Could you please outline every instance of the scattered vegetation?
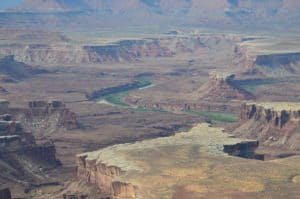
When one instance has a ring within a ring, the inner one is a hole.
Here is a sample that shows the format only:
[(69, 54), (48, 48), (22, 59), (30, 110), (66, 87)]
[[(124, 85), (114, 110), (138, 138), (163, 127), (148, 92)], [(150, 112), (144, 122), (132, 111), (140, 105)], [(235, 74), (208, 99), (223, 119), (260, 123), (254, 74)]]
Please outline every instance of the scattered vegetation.
[(198, 112), (194, 111), (188, 111), (187, 113), (199, 116), (204, 117), (208, 120), (218, 122), (237, 122), (239, 119), (238, 115), (233, 113), (221, 112), (214, 112), (202, 111)]
[(108, 102), (115, 105), (126, 107), (130, 107), (130, 105), (126, 104), (123, 99), (128, 95), (129, 91), (135, 90), (138, 89), (144, 88), (151, 85), (152, 84), (151, 81), (144, 79), (139, 79), (135, 85), (134, 87), (131, 87), (127, 89), (110, 94), (107, 95), (101, 98), (105, 99)]

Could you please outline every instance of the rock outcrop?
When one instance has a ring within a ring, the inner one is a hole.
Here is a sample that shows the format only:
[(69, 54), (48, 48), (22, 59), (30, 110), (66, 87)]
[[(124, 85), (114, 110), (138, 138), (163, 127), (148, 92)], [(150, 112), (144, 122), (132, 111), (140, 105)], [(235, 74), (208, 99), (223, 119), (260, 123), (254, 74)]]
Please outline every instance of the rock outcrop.
[(300, 126), (300, 106), (298, 103), (278, 102), (272, 102), (268, 103), (247, 103), (242, 105), (241, 112), (241, 117), (240, 126), (235, 131), (235, 133), (241, 136), (257, 139), (261, 141), (265, 145), (273, 146), (286, 147), (295, 150), (300, 150), (300, 136), (299, 132)]
[[(190, 130), (186, 132), (178, 133), (173, 136), (141, 141), (135, 143), (115, 145), (92, 152), (81, 154), (77, 156), (77, 171), (78, 181), (84, 180), (92, 185), (96, 185), (100, 189), (102, 193), (110, 193), (107, 197), (116, 198), (149, 198), (159, 198), (163, 196), (166, 198), (174, 198), (177, 188), (188, 185), (193, 188), (186, 191), (194, 197), (182, 197), (182, 195), (175, 198), (198, 198), (205, 197), (210, 198), (213, 189), (218, 194), (220, 190), (224, 190), (224, 176), (226, 176), (226, 185), (230, 184), (228, 190), (237, 190), (236, 186), (244, 188), (239, 191), (239, 197), (244, 193), (245, 187), (249, 187), (253, 188), (253, 183), (247, 184), (249, 180), (259, 176), (260, 180), (269, 178), (269, 174), (257, 168), (261, 167), (266, 168), (265, 162), (259, 161), (247, 161), (231, 157), (224, 153), (224, 150), (232, 155), (249, 158), (257, 158), (255, 154), (255, 150), (258, 145), (258, 141), (240, 139), (233, 137), (226, 133), (223, 129), (211, 127), (207, 124), (197, 124)], [(241, 172), (236, 176), (236, 169), (240, 169), (249, 164), (256, 165), (248, 172)], [(206, 190), (201, 186), (198, 190), (199, 182), (205, 184)], [(259, 172), (259, 175), (254, 175), (252, 171)], [(215, 183), (208, 183), (213, 179)], [(121, 193), (116, 195), (111, 194)], [(283, 184), (287, 182), (282, 181)]]
[(37, 143), (35, 138), (31, 132), (27, 132), (22, 126), (20, 122), (13, 120), (15, 117), (15, 115), (5, 114), (0, 116), (0, 176), (1, 174), (0, 184), (4, 183), (16, 183), (24, 187), (24, 189), (32, 184), (40, 183), (44, 183), (49, 176), (42, 169), (51, 169), (55, 168), (60, 165), (60, 161), (56, 157), (56, 150), (54, 144), (50, 141), (45, 140), (42, 142)]
[(249, 51), (246, 46), (237, 45), (234, 50), (235, 56), (233, 62), (236, 65), (240, 67), (243, 74), (250, 75), (274, 76), (288, 76), (300, 73), (300, 68), (299, 70), (300, 62), (300, 53), (298, 52), (275, 53), (265, 54), (264, 53), (256, 54)]
[(233, 74), (224, 73), (218, 72), (211, 72), (209, 75), (209, 81), (205, 84), (197, 91), (199, 98), (200, 99), (205, 100), (218, 101), (227, 100), (231, 100), (235, 99), (244, 100), (253, 99), (254, 97), (251, 93), (247, 91), (240, 87), (239, 86), (234, 80), (235, 75)]
[(25, 129), (32, 131), (36, 136), (41, 135), (50, 134), (55, 131), (62, 128), (69, 130), (79, 128), (79, 124), (77, 120), (76, 114), (68, 109), (64, 103), (60, 101), (53, 100), (51, 101), (32, 101), (28, 103), (28, 108), (11, 108), (10, 110), (23, 125)]
[(234, 156), (250, 159), (263, 160), (264, 160), (264, 155), (260, 154), (256, 154), (255, 151), (259, 146), (259, 142), (257, 141), (243, 141), (243, 142), (231, 145), (224, 145), (223, 151), (228, 154)]
[(96, 160), (89, 160), (87, 155), (77, 155), (77, 176), (79, 179), (84, 180), (89, 183), (96, 185), (104, 195), (108, 195), (110, 197), (117, 198), (136, 199), (136, 188), (133, 184), (117, 181), (114, 179), (123, 173), (121, 169), (115, 166), (110, 166), (100, 162), (96, 162)]

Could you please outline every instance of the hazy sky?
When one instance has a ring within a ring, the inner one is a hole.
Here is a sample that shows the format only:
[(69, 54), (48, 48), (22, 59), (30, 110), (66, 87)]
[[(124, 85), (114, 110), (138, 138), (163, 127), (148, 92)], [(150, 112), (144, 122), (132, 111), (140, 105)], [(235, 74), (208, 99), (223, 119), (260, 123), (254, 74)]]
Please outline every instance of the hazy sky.
[(0, 9), (3, 9), (15, 6), (16, 5), (22, 1), (23, 0), (0, 0)]

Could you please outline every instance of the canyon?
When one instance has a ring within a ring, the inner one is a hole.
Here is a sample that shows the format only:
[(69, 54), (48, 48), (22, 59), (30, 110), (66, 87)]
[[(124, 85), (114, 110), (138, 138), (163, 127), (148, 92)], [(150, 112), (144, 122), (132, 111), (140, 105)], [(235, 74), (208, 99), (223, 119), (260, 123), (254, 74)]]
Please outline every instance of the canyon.
[(174, 199), (223, 198), (280, 198), (295, 199), (299, 197), (300, 154), (299, 123), (300, 76), (299, 3), (294, 0), (219, 0), (212, 2), (205, 0), (132, 0), (128, 1), (112, 0), (26, 0), (9, 7), (0, 2), (0, 198), (65, 199), (101, 199), (170, 198)]

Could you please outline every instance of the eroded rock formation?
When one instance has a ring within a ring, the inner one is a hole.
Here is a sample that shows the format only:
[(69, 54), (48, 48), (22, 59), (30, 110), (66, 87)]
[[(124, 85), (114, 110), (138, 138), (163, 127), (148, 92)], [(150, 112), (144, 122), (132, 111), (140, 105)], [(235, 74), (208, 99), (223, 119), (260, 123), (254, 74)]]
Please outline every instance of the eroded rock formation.
[(87, 155), (77, 155), (77, 177), (82, 180), (84, 180), (89, 183), (96, 185), (104, 195), (108, 195), (110, 197), (117, 198), (136, 199), (136, 190), (137, 188), (133, 185), (129, 183), (117, 181), (115, 179), (116, 177), (121, 175), (122, 173), (121, 169), (115, 166), (110, 166), (95, 160), (89, 160)]
[(300, 150), (300, 136), (299, 132), (300, 126), (300, 105), (296, 103), (272, 102), (268, 103), (247, 103), (242, 105), (241, 112), (241, 116), (240, 127), (235, 130), (236, 134), (250, 138), (254, 138), (259, 140), (263, 143), (270, 146), (278, 146), (285, 147), (296, 150)]
[(197, 91), (199, 98), (199, 99), (206, 100), (218, 101), (227, 100), (237, 99), (242, 100), (253, 99), (254, 97), (252, 94), (240, 87), (239, 86), (234, 80), (235, 75), (226, 73), (216, 72), (214, 71), (209, 74), (209, 81), (205, 84)]
[[(56, 150), (54, 144), (50, 141), (45, 141), (37, 143), (35, 138), (31, 132), (27, 132), (26, 130), (22, 128), (21, 123), (12, 119), (16, 117), (9, 114), (5, 114), (0, 116), (0, 174), (2, 177), (0, 180), (1, 183), (5, 182), (6, 183), (12, 182), (17, 183), (25, 187), (29, 187), (33, 184), (38, 183), (43, 183), (46, 178), (43, 172), (43, 168), (49, 169), (51, 168), (55, 168), (61, 164), (56, 157)], [(0, 110), (3, 111), (4, 109)]]
[(60, 128), (64, 128), (69, 130), (79, 128), (79, 124), (75, 113), (69, 110), (63, 102), (54, 100), (52, 101), (32, 101), (28, 103), (28, 108), (11, 108), (11, 112), (15, 114), (17, 119), (23, 124), (25, 129), (32, 131), (36, 135), (40, 134), (45, 134), (53, 132)]
[(252, 52), (245, 46), (237, 45), (234, 51), (235, 55), (233, 63), (241, 68), (241, 72), (247, 75), (254, 75), (273, 76), (277, 76), (292, 75), (300, 72), (299, 68), (300, 62), (300, 52), (273, 53), (267, 54), (264, 53), (256, 54)]
[(214, 48), (219, 45), (227, 45), (225, 44), (235, 42), (238, 38), (233, 36), (217, 35), (200, 35), (198, 36), (166, 37), (137, 40), (124, 40), (110, 44), (102, 45), (104, 44), (94, 45), (78, 46), (66, 44), (57, 44), (53, 45), (41, 44), (4, 44), (0, 45), (0, 54), (7, 55), (14, 55), (17, 60), (25, 63), (36, 64), (44, 63), (51, 64), (68, 64), (91, 63), (89, 64), (98, 63), (114, 63), (135, 62), (144, 57), (169, 57), (181, 53), (195, 52), (200, 49)]
[(228, 153), (230, 155), (239, 157), (244, 158), (251, 159), (264, 160), (264, 155), (260, 154), (256, 154), (255, 151), (259, 146), (259, 142), (257, 141), (244, 141), (239, 143), (231, 145), (224, 145), (223, 151), (226, 153)]

